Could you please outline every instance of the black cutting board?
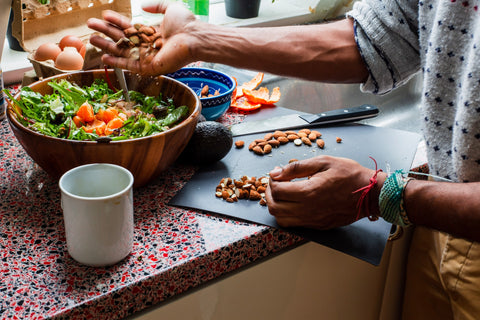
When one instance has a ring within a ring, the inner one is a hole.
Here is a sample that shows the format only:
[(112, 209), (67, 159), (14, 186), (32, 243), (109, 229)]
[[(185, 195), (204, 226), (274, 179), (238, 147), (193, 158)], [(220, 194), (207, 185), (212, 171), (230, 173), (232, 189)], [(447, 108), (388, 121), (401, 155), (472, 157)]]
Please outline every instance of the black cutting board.
[[(350, 158), (355, 160), (364, 166), (375, 169), (375, 165), (369, 157), (373, 157), (378, 162), (378, 168), (385, 171), (388, 165), (391, 171), (399, 169), (409, 170), (411, 166), (420, 138), (419, 134), (392, 129), (352, 123), (341, 125), (313, 128), (321, 132), (325, 143), (325, 149), (320, 149), (314, 144), (310, 147), (305, 145), (299, 146), (289, 143), (273, 149), (272, 154), (260, 156), (248, 150), (248, 144), (258, 138), (263, 138), (264, 133), (235, 137), (233, 141), (240, 140), (245, 141), (246, 146), (241, 149), (232, 148), (225, 158), (213, 165), (200, 168), (186, 185), (175, 196), (169, 203), (172, 205), (204, 210), (274, 227), (280, 228), (273, 217), (268, 212), (268, 208), (260, 205), (257, 201), (241, 200), (234, 203), (230, 203), (215, 197), (215, 189), (222, 178), (227, 177), (238, 179), (243, 175), (259, 177), (265, 175), (276, 166), (286, 165), (291, 159), (304, 159), (314, 157), (318, 155), (330, 155)], [(300, 228), (294, 228), (285, 229), (307, 239), (327, 246), (368, 262), (375, 265), (379, 265), (392, 225), (381, 219), (373, 223), (367, 219), (362, 219), (348, 226), (326, 231)], [(341, 143), (336, 143), (336, 137), (343, 138)]]

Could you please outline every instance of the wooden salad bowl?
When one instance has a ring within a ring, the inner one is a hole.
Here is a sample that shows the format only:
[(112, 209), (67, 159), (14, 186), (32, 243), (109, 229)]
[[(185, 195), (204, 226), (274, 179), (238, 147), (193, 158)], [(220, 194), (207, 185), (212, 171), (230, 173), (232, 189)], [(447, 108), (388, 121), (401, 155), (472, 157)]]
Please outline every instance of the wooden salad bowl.
[[(134, 187), (139, 187), (146, 184), (156, 177), (173, 163), (185, 148), (195, 129), (201, 110), (200, 98), (186, 85), (171, 78), (162, 76), (154, 77), (145, 77), (125, 72), (128, 88), (152, 96), (162, 93), (164, 98), (172, 98), (176, 106), (185, 105), (189, 108), (189, 114), (185, 120), (165, 132), (141, 138), (106, 142), (70, 140), (47, 136), (26, 128), (17, 120), (17, 116), (10, 101), (7, 110), (7, 117), (15, 136), (30, 157), (51, 176), (56, 179), (60, 178), (63, 173), (77, 166), (90, 163), (110, 163), (122, 166), (130, 170), (134, 177)], [(62, 74), (47, 78), (29, 85), (31, 89), (44, 95), (52, 93), (52, 89), (47, 83), (53, 79), (60, 79), (64, 78), (80, 85), (91, 85), (96, 78), (106, 78), (105, 70), (90, 70), (72, 73)], [(108, 75), (114, 86), (120, 88), (113, 70), (109, 70)], [(19, 93), (14, 98), (19, 99)]]

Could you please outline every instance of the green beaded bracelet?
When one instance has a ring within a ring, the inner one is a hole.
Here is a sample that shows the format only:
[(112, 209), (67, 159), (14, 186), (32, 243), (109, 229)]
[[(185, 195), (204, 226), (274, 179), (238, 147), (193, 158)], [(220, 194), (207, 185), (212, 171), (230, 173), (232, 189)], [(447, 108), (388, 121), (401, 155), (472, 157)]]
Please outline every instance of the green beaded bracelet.
[(407, 184), (412, 178), (404, 178), (402, 174), (402, 170), (397, 170), (387, 178), (382, 187), (379, 197), (379, 205), (381, 217), (386, 221), (396, 225), (405, 226), (410, 225), (405, 209), (403, 200), (404, 196), (404, 191)]

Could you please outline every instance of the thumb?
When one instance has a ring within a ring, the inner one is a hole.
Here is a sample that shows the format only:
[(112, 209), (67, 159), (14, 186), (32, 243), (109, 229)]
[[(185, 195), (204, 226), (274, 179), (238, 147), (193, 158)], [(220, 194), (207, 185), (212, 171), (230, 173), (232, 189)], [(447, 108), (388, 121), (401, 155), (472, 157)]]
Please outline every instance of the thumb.
[(159, 13), (164, 14), (168, 5), (169, 1), (163, 1), (153, 0), (149, 0), (142, 3), (142, 10), (151, 13)]

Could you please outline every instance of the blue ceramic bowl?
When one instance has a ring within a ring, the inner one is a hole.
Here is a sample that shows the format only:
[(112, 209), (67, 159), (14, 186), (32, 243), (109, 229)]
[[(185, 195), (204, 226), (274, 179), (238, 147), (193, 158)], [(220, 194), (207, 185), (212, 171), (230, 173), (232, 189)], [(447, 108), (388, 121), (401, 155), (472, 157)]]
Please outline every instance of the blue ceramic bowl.
[(186, 67), (166, 75), (167, 76), (175, 79), (187, 85), (199, 96), (203, 87), (208, 84), (209, 88), (209, 93), (213, 95), (216, 90), (218, 90), (220, 94), (212, 97), (200, 98), (202, 106), (202, 110), (201, 112), (207, 120), (216, 120), (226, 112), (231, 104), (232, 93), (236, 85), (235, 80), (230, 76), (222, 72), (210, 69), (193, 67), (189, 68)]

